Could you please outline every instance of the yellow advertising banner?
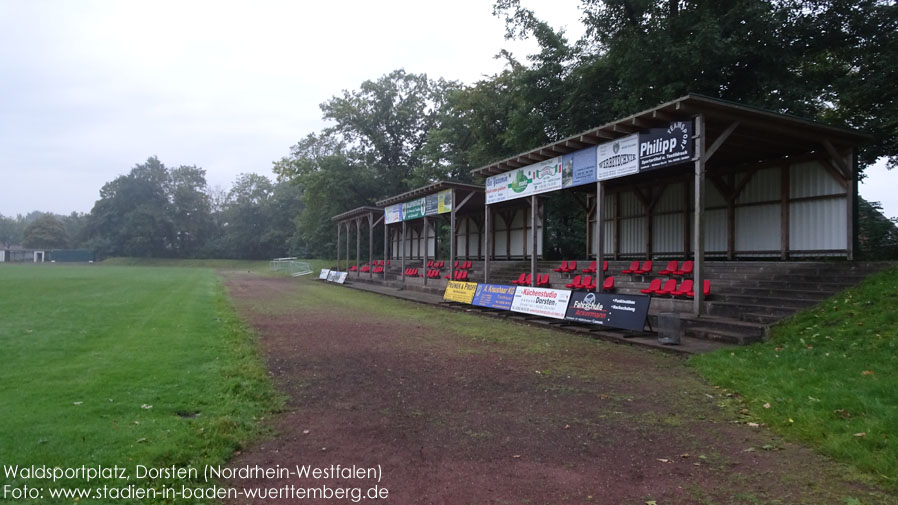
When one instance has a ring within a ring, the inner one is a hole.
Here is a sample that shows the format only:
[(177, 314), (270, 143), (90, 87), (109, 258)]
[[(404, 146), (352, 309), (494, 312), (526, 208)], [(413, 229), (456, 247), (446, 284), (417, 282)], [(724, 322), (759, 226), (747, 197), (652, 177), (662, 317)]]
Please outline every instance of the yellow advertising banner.
[(478, 283), (470, 282), (465, 282), (449, 281), (444, 292), (444, 299), (448, 301), (452, 301), (469, 304), (472, 304), (474, 295), (477, 289)]
[(448, 189), (437, 193), (438, 203), (438, 214), (447, 213), (452, 211), (453, 202), (452, 201), (452, 190)]

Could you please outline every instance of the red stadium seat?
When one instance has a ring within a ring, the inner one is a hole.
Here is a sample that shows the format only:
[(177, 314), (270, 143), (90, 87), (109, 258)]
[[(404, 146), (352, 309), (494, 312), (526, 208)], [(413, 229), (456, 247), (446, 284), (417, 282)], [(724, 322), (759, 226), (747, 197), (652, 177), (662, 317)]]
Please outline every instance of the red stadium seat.
[(657, 292), (661, 288), (661, 284), (662, 280), (657, 278), (651, 281), (648, 287), (644, 289), (640, 289), (640, 292), (644, 294), (652, 294)]
[(607, 260), (605, 261), (603, 261), (603, 272), (607, 272), (608, 270), (609, 265)]
[(574, 288), (578, 286), (581, 280), (582, 275), (577, 275), (573, 278), (571, 283), (565, 285), (566, 288)]
[(622, 271), (623, 274), (631, 274), (636, 272), (639, 268), (640, 267), (638, 259), (637, 261), (633, 261), (628, 268)]
[(549, 284), (549, 274), (537, 274), (537, 286), (542, 287), (548, 286)]
[(684, 276), (693, 273), (694, 263), (691, 259), (687, 261), (684, 261), (682, 267), (678, 270), (674, 272), (674, 275), (679, 276)]
[(567, 272), (568, 261), (567, 260), (563, 260), (560, 266), (554, 269), (553, 271), (556, 272)]
[(589, 275), (586, 275), (582, 280), (581, 282), (577, 283), (574, 287), (578, 289), (588, 289), (588, 285), (589, 286), (594, 283), (593, 282), (593, 277)]
[(526, 280), (526, 272), (522, 272), (519, 276), (518, 279), (512, 281), (512, 284), (519, 285), (523, 285), (525, 280)]
[(644, 275), (651, 273), (653, 269), (653, 264), (652, 260), (648, 260), (643, 262), (642, 266), (633, 273)]
[(564, 272), (572, 272), (577, 270), (577, 260), (573, 260), (568, 263), (568, 267), (566, 271), (565, 269)]
[(602, 287), (603, 292), (604, 291), (610, 291), (614, 290), (614, 277), (612, 276), (608, 276), (610, 277), (606, 277)]
[(677, 260), (671, 260), (664, 269), (658, 272), (659, 275), (669, 275), (674, 274), (677, 270), (678, 264)]
[(677, 279), (669, 279), (664, 282), (663, 287), (659, 290), (656, 291), (657, 294), (662, 295), (667, 295), (671, 294), (677, 290)]
[(588, 267), (582, 270), (583, 273), (596, 273), (597, 269), (597, 265), (596, 261), (592, 261)]
[(693, 279), (685, 279), (680, 285), (678, 289), (677, 289), (671, 293), (674, 296), (687, 296), (689, 292), (691, 292), (693, 288)]

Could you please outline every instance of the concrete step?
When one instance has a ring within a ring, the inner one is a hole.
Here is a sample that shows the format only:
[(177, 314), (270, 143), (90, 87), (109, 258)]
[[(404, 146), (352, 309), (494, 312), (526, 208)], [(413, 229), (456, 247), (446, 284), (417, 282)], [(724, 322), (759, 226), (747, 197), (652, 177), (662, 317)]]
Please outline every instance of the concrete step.
[[(713, 316), (729, 318), (746, 321), (757, 322), (766, 322), (778, 320), (792, 315), (799, 309), (772, 305), (731, 303), (714, 301), (708, 303), (708, 313)], [(745, 314), (763, 315), (766, 317), (760, 318), (746, 318)]]
[(759, 296), (716, 293), (711, 293), (714, 297), (715, 302), (744, 305), (769, 305), (786, 308), (801, 309), (814, 306), (818, 303), (818, 300), (795, 298), (776, 296)]

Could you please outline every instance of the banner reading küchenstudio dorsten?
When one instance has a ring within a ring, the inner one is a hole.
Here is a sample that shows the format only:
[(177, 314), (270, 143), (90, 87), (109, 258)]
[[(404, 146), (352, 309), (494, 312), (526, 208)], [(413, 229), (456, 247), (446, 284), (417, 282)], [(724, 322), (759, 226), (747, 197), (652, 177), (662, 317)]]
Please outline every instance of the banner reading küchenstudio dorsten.
[(677, 121), (669, 124), (668, 128), (655, 128), (639, 134), (639, 171), (653, 170), (690, 161), (694, 153), (694, 143), (692, 137), (693, 128), (692, 121)]

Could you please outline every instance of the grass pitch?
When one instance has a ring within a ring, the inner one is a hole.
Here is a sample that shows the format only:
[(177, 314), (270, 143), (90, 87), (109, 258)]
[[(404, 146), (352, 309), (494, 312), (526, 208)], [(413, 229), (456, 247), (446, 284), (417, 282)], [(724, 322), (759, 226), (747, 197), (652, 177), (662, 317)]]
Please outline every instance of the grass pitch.
[[(208, 269), (75, 266), (3, 265), (0, 271), (0, 346), (4, 360), (0, 369), (0, 466), (41, 466), (69, 468), (98, 465), (127, 467), (132, 477), (135, 465), (154, 467), (220, 464), (261, 430), (259, 420), (278, 406), (280, 400), (270, 385), (251, 334), (237, 318), (214, 271)], [(0, 482), (15, 487), (86, 487), (83, 480), (42, 481), (14, 478), (0, 472)], [(144, 487), (185, 484), (184, 479), (160, 479), (128, 482)], [(0, 494), (0, 503), (54, 503), (45, 493), (40, 500), (13, 500)], [(122, 486), (122, 482), (99, 480), (89, 486)]]
[(766, 425), (790, 439), (801, 441), (840, 461), (848, 463), (898, 491), (898, 343), (898, 268), (891, 268), (774, 327), (769, 341), (742, 348), (721, 351), (696, 357), (691, 362), (714, 384), (739, 393), (744, 401), (746, 421)]

